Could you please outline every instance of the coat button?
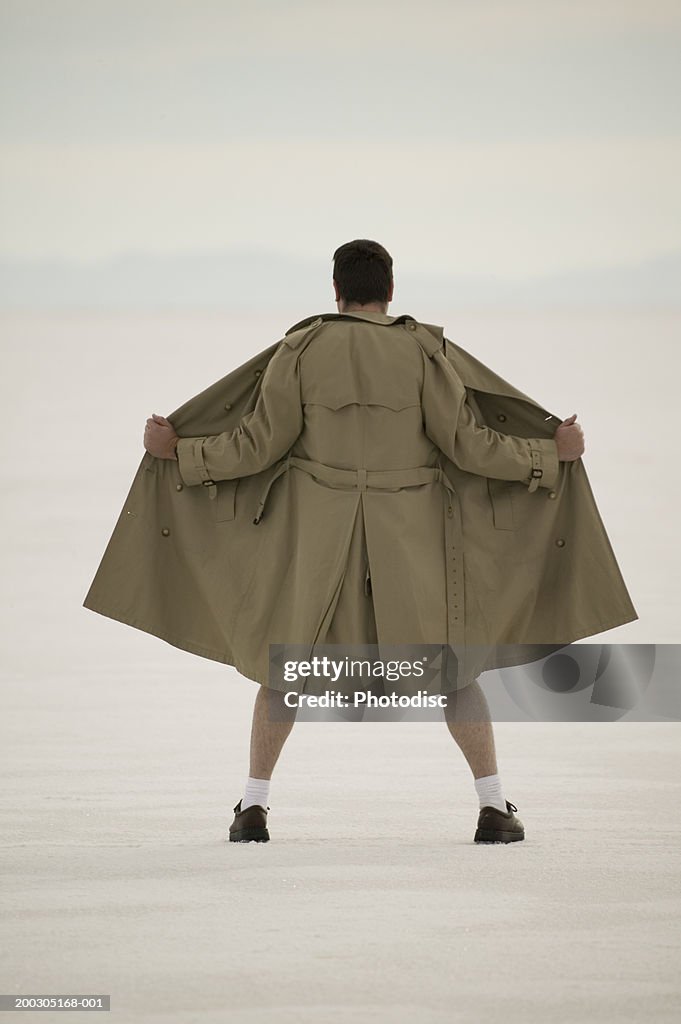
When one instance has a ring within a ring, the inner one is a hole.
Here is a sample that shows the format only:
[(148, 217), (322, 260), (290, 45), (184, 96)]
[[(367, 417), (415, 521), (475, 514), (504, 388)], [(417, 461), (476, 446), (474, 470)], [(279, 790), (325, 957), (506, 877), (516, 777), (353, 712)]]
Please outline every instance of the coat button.
[(169, 537), (170, 532), (169, 528), (165, 527), (161, 530), (162, 535), (167, 537), (168, 535)]
[(497, 419), (501, 422), (505, 422), (507, 418), (505, 414), (502, 413), (497, 416)]
[(560, 538), (556, 540), (556, 545), (560, 547), (566, 546), (565, 545), (565, 540), (561, 538)]
[(415, 331), (417, 329), (417, 325), (413, 322), (408, 322), (408, 327), (411, 331)]
[(224, 409), (228, 411), (231, 410), (232, 406), (232, 404), (228, 402), (226, 402), (224, 406)]
[(548, 498), (551, 499), (555, 499), (557, 495), (555, 491), (549, 491), (548, 494)]
[(176, 489), (178, 492), (183, 490), (183, 484), (181, 483), (177, 483), (176, 485)]
[(260, 376), (262, 371), (259, 369), (257, 370), (255, 370), (254, 373), (256, 377)]

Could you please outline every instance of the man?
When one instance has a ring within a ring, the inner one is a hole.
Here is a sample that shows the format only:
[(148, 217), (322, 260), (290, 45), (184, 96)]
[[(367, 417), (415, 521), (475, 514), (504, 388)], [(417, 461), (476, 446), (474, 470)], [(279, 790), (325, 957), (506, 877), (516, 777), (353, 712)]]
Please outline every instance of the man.
[[(177, 459), (181, 478), (188, 484), (241, 477), (261, 472), (289, 451), (296, 453), (300, 469), (308, 465), (368, 474), (435, 467), (440, 451), (465, 471), (500, 480), (529, 482), (532, 491), (543, 474), (542, 487), (555, 484), (559, 461), (575, 461), (584, 453), (584, 436), (574, 414), (557, 426), (553, 440), (524, 438), (501, 434), (477, 423), (454, 370), (445, 361), (428, 360), (406, 332), (377, 332), (374, 325), (390, 323), (387, 311), (393, 296), (392, 258), (378, 242), (355, 239), (335, 251), (333, 282), (338, 313), (356, 316), (350, 327), (335, 325), (333, 332), (323, 327), (300, 355), (283, 344), (271, 360), (257, 405), (233, 432), (199, 438), (180, 438), (167, 418), (154, 414), (146, 421), (144, 448), (158, 459)], [(439, 483), (410, 488), (414, 503), (408, 507), (385, 492), (380, 507), (375, 502), (369, 519), (365, 503), (352, 521), (344, 569), (316, 632), (316, 641), (328, 643), (374, 643), (379, 636), (390, 641), (446, 642), (442, 634), (419, 631), (413, 618), (408, 625), (419, 637), (403, 636), (404, 624), (395, 625), (392, 636), (386, 615), (377, 623), (371, 589), (390, 586), (388, 570), (372, 580), (367, 544), (367, 526), (378, 536), (380, 514), (386, 530), (411, 507), (416, 548), (434, 544), (431, 509)], [(477, 678), (453, 694), (446, 711), (447, 726), (471, 768), (480, 806), (475, 842), (505, 842), (524, 840), (524, 826), (502, 791), (489, 708)], [(230, 830), (230, 841), (268, 841), (267, 819), (270, 779), (297, 712), (285, 705), (283, 692), (261, 683), (253, 713), (249, 775)], [(306, 488), (324, 486), (303, 474)], [(409, 560), (409, 544), (393, 560)], [(336, 505), (348, 498), (336, 492)], [(433, 574), (433, 589), (442, 582)], [(292, 635), (280, 642), (296, 642)]]

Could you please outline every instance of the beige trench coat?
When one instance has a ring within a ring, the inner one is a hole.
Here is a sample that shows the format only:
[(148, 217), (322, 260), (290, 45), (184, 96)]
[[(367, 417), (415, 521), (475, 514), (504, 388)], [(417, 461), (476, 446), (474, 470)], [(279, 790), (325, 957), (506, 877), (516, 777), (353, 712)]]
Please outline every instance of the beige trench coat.
[(442, 335), (442, 328), (403, 317), (356, 312), (308, 318), (290, 329), (285, 336), (168, 416), (179, 435), (178, 460), (159, 460), (145, 453), (83, 606), (154, 634), (180, 648), (235, 667), (247, 677), (269, 685), (269, 644), (365, 643), (450, 645), (455, 651), (486, 650), (484, 658), (460, 659), (459, 687), (487, 668), (527, 662), (562, 646), (637, 618), (595, 503), (582, 461), (558, 462), (553, 434), (560, 420)]

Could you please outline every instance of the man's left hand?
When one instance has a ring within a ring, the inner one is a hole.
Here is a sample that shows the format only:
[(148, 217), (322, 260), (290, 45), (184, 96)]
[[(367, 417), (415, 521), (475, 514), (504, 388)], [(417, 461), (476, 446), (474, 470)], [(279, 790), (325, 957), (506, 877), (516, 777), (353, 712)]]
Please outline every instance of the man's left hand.
[(147, 419), (144, 434), (144, 447), (153, 456), (164, 459), (176, 459), (175, 440), (178, 436), (170, 422), (164, 417), (153, 413), (151, 418)]

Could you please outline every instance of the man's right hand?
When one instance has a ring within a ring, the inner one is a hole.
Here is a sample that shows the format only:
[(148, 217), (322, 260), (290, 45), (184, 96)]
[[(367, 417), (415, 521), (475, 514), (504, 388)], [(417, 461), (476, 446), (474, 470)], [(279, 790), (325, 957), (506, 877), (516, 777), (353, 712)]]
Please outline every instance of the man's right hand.
[(576, 421), (577, 414), (573, 414), (559, 425), (555, 431), (554, 438), (556, 442), (559, 461), (574, 461), (582, 456), (585, 450), (584, 439), (582, 428)]

